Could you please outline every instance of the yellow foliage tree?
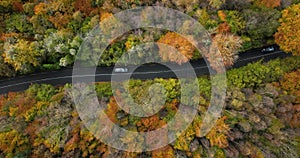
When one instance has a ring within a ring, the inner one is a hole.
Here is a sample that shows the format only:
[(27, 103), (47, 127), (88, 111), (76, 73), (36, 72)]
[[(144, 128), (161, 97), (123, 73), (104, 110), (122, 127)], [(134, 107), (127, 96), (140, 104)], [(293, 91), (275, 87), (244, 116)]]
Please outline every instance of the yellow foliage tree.
[(36, 67), (36, 66), (40, 65), (41, 62), (40, 57), (43, 55), (36, 49), (36, 45), (34, 42), (30, 42), (22, 39), (20, 39), (16, 44), (12, 45), (8, 43), (6, 43), (5, 47), (4, 60), (5, 62), (10, 64), (14, 67), (16, 71), (27, 72), (25, 71), (30, 71), (30, 67), (32, 66)]
[(226, 20), (226, 15), (224, 11), (220, 10), (217, 12), (219, 17), (221, 21), (225, 22)]
[(276, 34), (275, 35), (275, 42), (279, 45), (281, 49), (287, 52), (290, 52), (294, 55), (300, 55), (300, 35), (299, 37), (300, 31), (300, 3), (291, 6), (282, 11), (282, 18), (278, 21), (281, 23)]
[(183, 133), (179, 136), (175, 142), (174, 147), (175, 149), (189, 151), (189, 146), (191, 141), (194, 139), (195, 135), (195, 131), (193, 127), (194, 126), (189, 126), (184, 133)]
[(22, 134), (19, 132), (15, 130), (10, 130), (12, 131), (4, 132), (0, 133), (0, 150), (8, 155), (5, 156), (10, 157), (14, 157), (14, 153), (19, 153), (23, 151), (25, 151), (29, 149), (29, 146), (27, 145), (29, 141), (27, 137), (26, 137)]

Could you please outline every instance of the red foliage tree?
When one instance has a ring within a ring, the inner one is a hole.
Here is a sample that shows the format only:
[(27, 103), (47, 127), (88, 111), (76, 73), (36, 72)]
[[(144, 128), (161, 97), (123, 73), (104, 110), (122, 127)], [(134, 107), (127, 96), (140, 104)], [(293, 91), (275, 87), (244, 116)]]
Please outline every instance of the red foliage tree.
[(13, 2), (13, 9), (18, 12), (23, 12), (24, 11), (23, 4), (24, 3), (18, 2)]

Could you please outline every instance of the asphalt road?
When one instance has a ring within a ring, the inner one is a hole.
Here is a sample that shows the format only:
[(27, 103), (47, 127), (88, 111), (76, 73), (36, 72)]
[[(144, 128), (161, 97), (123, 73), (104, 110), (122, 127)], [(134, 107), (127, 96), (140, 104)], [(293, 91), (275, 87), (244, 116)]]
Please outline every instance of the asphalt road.
[[(43, 72), (12, 78), (0, 80), (0, 94), (2, 94), (14, 91), (21, 91), (25, 90), (32, 84), (36, 83), (40, 84), (63, 85), (67, 83), (72, 83), (72, 69), (63, 69), (63, 70), (47, 72)], [(193, 70), (186, 69), (185, 65), (178, 65), (173, 64), (176, 69), (171, 70), (167, 67), (159, 64), (152, 64), (142, 65), (136, 68), (130, 77), (136, 79), (142, 79), (165, 78), (176, 78), (175, 72), (183, 73), (191, 71), (194, 71), (197, 76), (209, 74), (209, 70), (205, 61), (203, 59), (198, 61), (192, 61), (191, 63)], [(280, 50), (276, 47), (275, 51), (271, 52), (267, 52), (262, 53), (261, 50), (263, 48), (254, 49), (244, 52), (240, 53), (239, 58), (234, 65), (233, 68), (237, 68), (248, 64), (249, 63), (261, 60), (268, 61), (272, 59), (279, 58), (283, 58), (290, 55)], [(95, 82), (107, 81), (111, 80), (112, 75), (117, 75), (113, 77), (121, 79), (128, 74), (124, 73), (113, 73), (113, 67), (98, 67), (95, 74), (90, 74), (95, 76)], [(77, 75), (84, 79), (85, 75)], [(128, 66), (129, 70), (133, 68)]]

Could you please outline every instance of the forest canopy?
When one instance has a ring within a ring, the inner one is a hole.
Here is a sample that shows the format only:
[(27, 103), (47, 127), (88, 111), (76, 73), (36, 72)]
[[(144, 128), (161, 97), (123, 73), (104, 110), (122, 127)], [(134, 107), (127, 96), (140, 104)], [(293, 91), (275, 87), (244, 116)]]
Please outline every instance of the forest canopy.
[[(110, 0), (103, 1), (95, 0), (58, 0), (42, 1), (0, 0), (0, 52), (1, 56), (0, 61), (0, 76), (13, 76), (17, 74), (24, 74), (36, 71), (52, 70), (70, 66), (73, 64), (76, 55), (82, 42), (91, 30), (104, 19), (125, 9), (129, 9), (139, 6), (149, 6), (153, 5), (167, 7), (182, 11), (201, 23), (207, 29), (215, 43), (219, 43), (218, 47), (226, 60), (225, 65), (231, 66), (238, 52), (263, 46), (277, 43), (284, 51), (291, 52), (296, 55), (299, 54), (298, 33), (300, 27), (298, 26), (299, 0), (277, 0), (273, 1), (261, 0), (248, 0), (244, 1), (230, 0), (203, 0), (181, 1), (177, 0), (157, 1), (152, 0), (142, 1), (143, 0), (122, 2)], [(174, 34), (163, 30), (141, 28), (127, 33), (112, 43), (105, 51), (102, 58), (98, 61), (99, 66), (107, 66), (114, 65), (126, 50), (136, 45), (151, 41), (172, 44), (167, 41), (181, 41), (181, 36), (169, 36)], [(187, 47), (182, 53), (190, 60), (198, 60), (201, 56), (195, 50)], [(171, 59), (169, 53), (155, 57), (167, 61), (182, 63), (181, 59)], [(219, 45), (223, 39), (237, 39), (237, 42), (230, 42), (230, 49), (224, 50), (229, 44)]]

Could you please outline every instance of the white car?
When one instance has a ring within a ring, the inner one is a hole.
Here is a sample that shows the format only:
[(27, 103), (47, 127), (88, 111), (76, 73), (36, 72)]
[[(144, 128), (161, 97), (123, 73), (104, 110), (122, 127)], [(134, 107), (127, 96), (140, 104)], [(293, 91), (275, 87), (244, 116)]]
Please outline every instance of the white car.
[(119, 73), (124, 73), (128, 72), (128, 68), (124, 67), (120, 67), (118, 68), (114, 68), (114, 72)]
[(261, 52), (271, 52), (275, 50), (274, 47), (269, 47), (262, 49)]

